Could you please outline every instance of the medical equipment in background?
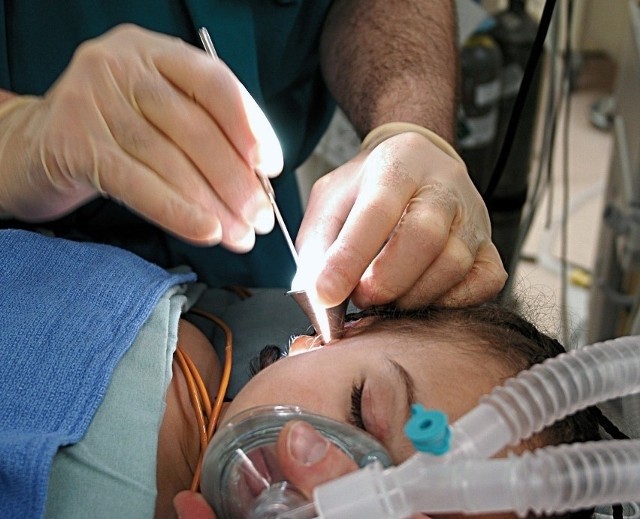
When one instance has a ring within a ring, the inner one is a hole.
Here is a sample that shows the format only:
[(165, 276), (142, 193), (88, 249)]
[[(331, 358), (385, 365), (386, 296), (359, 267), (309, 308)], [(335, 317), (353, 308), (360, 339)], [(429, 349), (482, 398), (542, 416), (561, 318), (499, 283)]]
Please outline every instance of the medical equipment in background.
[[(636, 1), (627, 1), (628, 14), (625, 26), (619, 27), (625, 44), (618, 61), (618, 70), (614, 90), (616, 108), (613, 120), (613, 142), (597, 248), (597, 255), (590, 297), (587, 340), (591, 343), (622, 335), (640, 334), (640, 123), (638, 98), (640, 90), (640, 7)], [(635, 395), (607, 403), (602, 407), (608, 417), (623, 431), (631, 437), (640, 437), (640, 396)]]
[(467, 165), (471, 177), (487, 204), (492, 224), (492, 237), (507, 271), (513, 274), (519, 256), (518, 237), (528, 188), (538, 102), (541, 96), (541, 68), (538, 64), (555, 5), (555, 0), (546, 0), (539, 25), (526, 13), (525, 0), (511, 0), (507, 9), (496, 14), (480, 26), (477, 32), (468, 39), (461, 51), (461, 76), (462, 88), (461, 115), (459, 119), (459, 145), (461, 154)]
[[(571, 351), (524, 371), (480, 400), (480, 404), (448, 427), (450, 448), (443, 456), (419, 451), (399, 466), (386, 468), (375, 462), (360, 470), (319, 486), (314, 491), (313, 501), (278, 516), (282, 519), (307, 519), (316, 517), (324, 519), (399, 519), (417, 512), (430, 513), (464, 512), (469, 513), (514, 511), (523, 517), (529, 510), (538, 513), (564, 512), (592, 506), (640, 500), (640, 440), (605, 441), (549, 447), (507, 458), (487, 459), (506, 447), (515, 445), (564, 417), (596, 403), (640, 391), (640, 336), (620, 338)], [(436, 419), (418, 413), (411, 419), (419, 421), (410, 428), (418, 431), (416, 442), (419, 446), (431, 437), (442, 438), (443, 430)]]
[[(500, 252), (507, 271), (513, 273), (520, 253), (515, 248), (527, 194), (532, 161), (532, 152), (539, 101), (541, 97), (541, 66), (537, 57), (538, 63), (528, 81), (528, 93), (519, 120), (517, 128), (511, 136), (513, 140), (508, 158), (505, 164), (501, 179), (491, 194), (487, 188), (486, 197), (487, 205), (492, 223), (494, 241)], [(496, 24), (489, 32), (501, 50), (502, 62), (499, 116), (494, 156), (498, 159), (500, 151), (507, 137), (511, 115), (514, 111), (519, 90), (523, 82), (530, 54), (534, 46), (539, 25), (526, 13), (525, 0), (511, 0), (507, 9), (494, 16)]]
[(391, 458), (385, 448), (372, 436), (356, 427), (305, 411), (297, 406), (261, 406), (241, 412), (217, 432), (214, 441), (209, 444), (202, 467), (201, 486), (202, 493), (215, 510), (219, 517), (227, 519), (261, 519), (278, 517), (282, 512), (294, 509), (306, 503), (306, 498), (292, 485), (285, 481), (278, 460), (276, 449), (278, 434), (286, 423), (294, 419), (308, 422), (353, 459), (361, 467), (374, 462), (386, 467), (391, 464)]
[(495, 160), (495, 144), (498, 128), (501, 88), (502, 54), (494, 38), (485, 31), (478, 31), (467, 39), (460, 52), (461, 80), (461, 93), (458, 138), (458, 148), (477, 189), (481, 192), (486, 190)]

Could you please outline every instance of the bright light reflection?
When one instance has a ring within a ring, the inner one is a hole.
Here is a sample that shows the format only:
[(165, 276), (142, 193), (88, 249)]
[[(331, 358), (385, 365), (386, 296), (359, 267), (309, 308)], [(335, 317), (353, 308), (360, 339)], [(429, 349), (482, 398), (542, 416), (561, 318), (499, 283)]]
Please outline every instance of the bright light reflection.
[(309, 303), (314, 313), (314, 316), (309, 316), (316, 328), (316, 330), (322, 337), (324, 343), (330, 342), (332, 338), (329, 322), (329, 315), (325, 306), (320, 303), (317, 293), (316, 286), (317, 279), (324, 263), (324, 251), (318, 243), (307, 243), (300, 252), (299, 257), (298, 269), (292, 281), (291, 286), (291, 291), (305, 291), (308, 297)]
[(314, 295), (315, 299), (316, 289), (316, 283), (320, 272), (323, 266), (325, 252), (318, 243), (311, 243), (307, 242), (299, 252), (298, 268), (291, 284), (291, 290), (296, 291), (305, 290), (310, 296)]
[(257, 139), (257, 147), (255, 157), (256, 162), (255, 167), (261, 173), (269, 177), (273, 177), (280, 174), (283, 168), (283, 154), (281, 146), (274, 130), (264, 113), (250, 94), (242, 85), (240, 89), (241, 99), (247, 114), (249, 126)]
[(325, 307), (318, 305), (312, 300), (311, 303), (316, 319), (316, 323), (318, 328), (317, 332), (321, 334), (324, 344), (328, 343), (332, 340), (332, 336), (329, 323), (329, 315)]

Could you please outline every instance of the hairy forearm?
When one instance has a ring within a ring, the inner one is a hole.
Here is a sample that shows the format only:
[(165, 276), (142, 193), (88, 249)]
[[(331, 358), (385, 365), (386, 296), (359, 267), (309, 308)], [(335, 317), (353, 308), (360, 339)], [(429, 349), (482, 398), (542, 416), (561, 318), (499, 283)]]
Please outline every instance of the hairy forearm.
[(41, 97), (26, 95), (17, 95), (7, 91), (0, 90), (0, 219), (15, 218), (26, 221), (45, 221), (64, 214), (94, 195), (83, 185), (64, 180), (55, 183), (44, 161), (48, 156), (40, 145), (39, 132), (45, 126), (46, 114)]
[(321, 60), (324, 77), (330, 90), (361, 137), (380, 124), (396, 121), (412, 122), (428, 128), (452, 143), (454, 136), (457, 66), (455, 14), (454, 0), (335, 0), (326, 20), (321, 42)]

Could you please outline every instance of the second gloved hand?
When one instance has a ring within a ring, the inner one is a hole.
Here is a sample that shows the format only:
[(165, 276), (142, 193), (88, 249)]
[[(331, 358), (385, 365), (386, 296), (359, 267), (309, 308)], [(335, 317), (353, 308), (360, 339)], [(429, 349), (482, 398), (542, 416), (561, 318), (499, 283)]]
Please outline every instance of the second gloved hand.
[(43, 97), (16, 96), (0, 104), (0, 216), (38, 222), (55, 218), (100, 195), (111, 198), (172, 233), (193, 243), (210, 244), (220, 243), (234, 251), (246, 252), (253, 247), (256, 233), (268, 233), (274, 225), (274, 214), (254, 172), (255, 168), (270, 177), (278, 175), (283, 167), (278, 140), (259, 107), (223, 62), (211, 60), (204, 52), (179, 40), (131, 26), (122, 26), (80, 46), (65, 72)]
[(350, 161), (317, 181), (313, 188), (297, 241), (300, 257), (299, 277), (316, 280), (315, 285), (319, 301), (328, 307), (334, 306), (350, 296), (355, 305), (362, 308), (390, 303), (409, 308), (431, 303), (459, 306), (480, 302), (496, 295), (504, 285), (507, 275), (491, 238), (491, 227), (486, 207), (470, 179), (464, 165), (450, 146), (429, 132), (407, 123), (390, 123), (370, 147), (362, 151)]

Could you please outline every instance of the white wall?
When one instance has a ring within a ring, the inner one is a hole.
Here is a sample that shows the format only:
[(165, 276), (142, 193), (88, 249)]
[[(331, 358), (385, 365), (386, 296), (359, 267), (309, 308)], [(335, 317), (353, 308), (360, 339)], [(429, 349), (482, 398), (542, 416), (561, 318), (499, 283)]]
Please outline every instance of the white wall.
[(628, 22), (628, 6), (629, 0), (579, 0), (576, 4), (583, 3), (582, 22), (577, 35), (577, 46), (585, 51), (604, 51), (615, 59), (621, 54), (626, 30), (623, 30)]

